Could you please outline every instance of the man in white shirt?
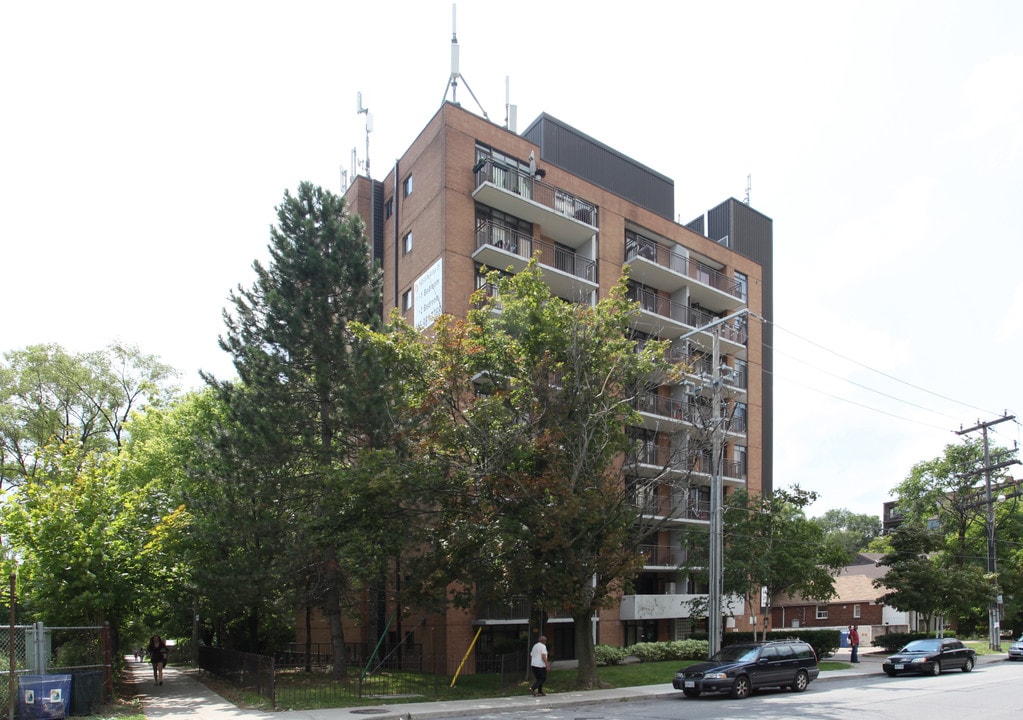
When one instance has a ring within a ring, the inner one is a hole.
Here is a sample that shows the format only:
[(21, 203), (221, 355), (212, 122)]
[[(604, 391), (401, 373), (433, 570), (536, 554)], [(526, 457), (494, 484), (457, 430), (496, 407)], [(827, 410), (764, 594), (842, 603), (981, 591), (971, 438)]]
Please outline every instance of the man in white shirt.
[(539, 640), (533, 645), (530, 655), (530, 659), (531, 669), (536, 679), (529, 689), (532, 695), (537, 696), (541, 696), (545, 695), (543, 688), (550, 665), (548, 654), (548, 649), (546, 645), (547, 639), (545, 636), (540, 636)]

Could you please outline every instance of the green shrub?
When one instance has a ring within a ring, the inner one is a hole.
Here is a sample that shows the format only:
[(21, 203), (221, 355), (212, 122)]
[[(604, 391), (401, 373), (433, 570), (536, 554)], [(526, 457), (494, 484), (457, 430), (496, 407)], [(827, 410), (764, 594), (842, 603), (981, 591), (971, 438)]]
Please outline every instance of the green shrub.
[(708, 644), (707, 640), (686, 639), (677, 641), (663, 642), (638, 643), (627, 648), (625, 652), (630, 655), (637, 657), (641, 662), (657, 662), (669, 660), (691, 660), (706, 659), (708, 650)]
[(628, 654), (637, 657), (640, 662), (657, 662), (665, 659), (665, 643), (649, 642), (641, 642), (625, 648)]
[(900, 649), (907, 643), (913, 640), (929, 637), (924, 633), (895, 632), (876, 636), (872, 639), (871, 646), (883, 648), (887, 652), (894, 652)]
[(625, 649), (607, 645), (598, 644), (594, 648), (596, 663), (599, 666), (617, 665), (621, 664), (628, 654)]
[(667, 659), (672, 660), (699, 660), (706, 659), (708, 652), (708, 640), (690, 639), (672, 641), (667, 644)]
[[(766, 640), (786, 640), (793, 639), (805, 641), (812, 646), (819, 660), (823, 660), (833, 654), (840, 647), (841, 631), (826, 629), (806, 629), (792, 628), (787, 630), (769, 631)], [(750, 642), (762, 639), (760, 634), (748, 632), (729, 632), (724, 634), (722, 645), (724, 646), (738, 643)]]

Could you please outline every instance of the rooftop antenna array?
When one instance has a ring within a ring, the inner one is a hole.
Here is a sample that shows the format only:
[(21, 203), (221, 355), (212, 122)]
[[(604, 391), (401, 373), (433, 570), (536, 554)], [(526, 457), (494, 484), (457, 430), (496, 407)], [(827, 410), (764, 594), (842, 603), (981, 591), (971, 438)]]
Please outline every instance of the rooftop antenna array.
[(747, 182), (746, 187), (745, 198), (744, 202), (748, 205), (750, 204), (751, 184), (751, 174), (747, 174)]
[(510, 78), (506, 75), (505, 82), (505, 106), (506, 112), (505, 127), (513, 133), (517, 133), (517, 106), (510, 103)]
[(459, 72), (459, 49), (456, 31), (456, 5), (452, 4), (452, 25), (451, 54), (451, 70), (447, 87), (445, 93), (444, 100), (447, 101), (447, 88), (451, 89), (451, 102), (457, 105), (457, 88), (458, 80), (461, 79), (472, 97), (477, 104), (484, 118), (489, 120), (488, 115), (481, 105), (465, 79)]
[[(370, 177), (369, 137), (373, 129), (373, 118), (368, 109), (363, 106), (361, 91), (357, 93), (357, 114), (366, 114), (365, 126), (366, 140), (366, 149), (364, 166), (366, 177)], [(354, 163), (353, 165), (353, 177), (355, 174)], [(353, 150), (353, 158), (354, 156), (354, 148)]]

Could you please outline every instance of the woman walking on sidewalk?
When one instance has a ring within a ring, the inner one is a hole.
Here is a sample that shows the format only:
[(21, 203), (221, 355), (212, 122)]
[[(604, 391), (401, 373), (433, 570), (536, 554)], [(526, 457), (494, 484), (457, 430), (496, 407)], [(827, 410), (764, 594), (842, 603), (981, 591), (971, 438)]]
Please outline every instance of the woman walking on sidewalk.
[(155, 685), (163, 685), (163, 680), (164, 668), (166, 667), (168, 656), (168, 649), (165, 641), (158, 635), (153, 635), (150, 640), (147, 650), (153, 669)]

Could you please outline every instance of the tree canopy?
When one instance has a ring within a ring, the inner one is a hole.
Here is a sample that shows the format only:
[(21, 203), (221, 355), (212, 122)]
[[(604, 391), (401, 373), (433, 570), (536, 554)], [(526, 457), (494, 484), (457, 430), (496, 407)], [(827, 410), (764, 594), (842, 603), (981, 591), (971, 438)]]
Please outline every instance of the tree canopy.
[(444, 582), (461, 580), (455, 600), (461, 604), (525, 593), (536, 610), (569, 612), (575, 621), (580, 686), (592, 686), (597, 680), (590, 621), (594, 611), (613, 602), (642, 566), (637, 508), (626, 492), (618, 459), (633, 447), (625, 427), (636, 424), (635, 396), (656, 372), (665, 372), (664, 347), (655, 341), (640, 349), (627, 333), (632, 305), (626, 299), (624, 281), (598, 304), (574, 303), (552, 296), (535, 261), (515, 277), (493, 273), (487, 280), (497, 293), (478, 292), (465, 321), (444, 315), (436, 320), (429, 338), (413, 333), (399, 320), (395, 332), (375, 336), (395, 356), (420, 369), (404, 388), (413, 395), (405, 404), (425, 416), (415, 437), (416, 458), (427, 459), (444, 474), (437, 495), (432, 541), (424, 558), (426, 566), (443, 568)]
[[(795, 487), (763, 496), (739, 487), (728, 494), (724, 503), (724, 534), (723, 593), (744, 599), (747, 608), (760, 608), (762, 588), (766, 588), (767, 606), (763, 608), (765, 616), (769, 616), (772, 602), (782, 594), (799, 595), (825, 602), (834, 596), (834, 575), (848, 560), (844, 550), (828, 542), (820, 525), (805, 516), (804, 508), (816, 500), (818, 494)], [(708, 556), (710, 538), (706, 530), (693, 528), (683, 536), (687, 573), (706, 582), (707, 570), (704, 559)]]

